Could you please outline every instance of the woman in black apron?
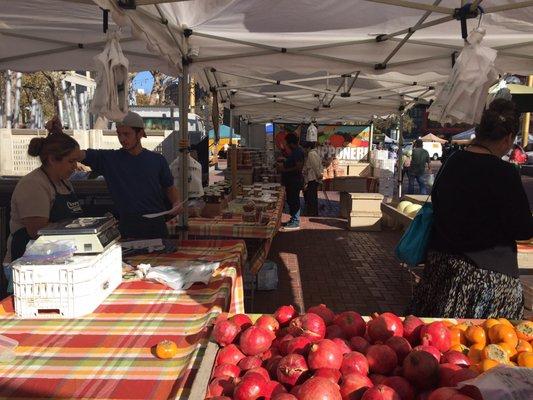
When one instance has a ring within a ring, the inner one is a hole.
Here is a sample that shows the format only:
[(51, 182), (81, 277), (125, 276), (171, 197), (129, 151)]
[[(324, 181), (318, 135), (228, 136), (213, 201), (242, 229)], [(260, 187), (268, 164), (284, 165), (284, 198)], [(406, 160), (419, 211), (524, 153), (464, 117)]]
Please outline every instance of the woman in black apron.
[[(70, 219), (82, 216), (83, 211), (76, 195), (65, 181), (61, 179), (61, 184), (68, 190), (69, 194), (63, 194), (59, 193), (56, 186), (41, 166), (42, 172), (46, 175), (55, 192), (55, 196), (49, 215), (49, 223), (59, 222), (60, 220)], [(24, 227), (13, 233), (11, 244), (11, 256), (13, 261), (21, 257), (24, 253), (27, 245), (30, 240), (32, 240), (26, 228)]]
[[(52, 222), (57, 222), (64, 219), (82, 216), (82, 211), (79, 201), (69, 185), (65, 182), (75, 170), (79, 159), (79, 145), (76, 140), (62, 132), (61, 127), (56, 119), (46, 126), (49, 131), (48, 137), (36, 137), (31, 140), (28, 149), (28, 155), (35, 157), (39, 157), (42, 165), (39, 169), (33, 171), (19, 181), (12, 196), (11, 205), (11, 225), (21, 227), (12, 232), (10, 248), (11, 256), (10, 261), (14, 261), (23, 255), (29, 241), (36, 236), (37, 231)], [(46, 207), (39, 207), (42, 214), (49, 207), (48, 215), (32, 214), (30, 199), (42, 205), (39, 201), (47, 201)], [(54, 191), (54, 197), (50, 200), (48, 192), (44, 191), (43, 180), (45, 179), (50, 183)], [(4, 274), (0, 274), (0, 297), (6, 293), (6, 280)], [(57, 187), (61, 184), (67, 189), (67, 193), (60, 193)]]

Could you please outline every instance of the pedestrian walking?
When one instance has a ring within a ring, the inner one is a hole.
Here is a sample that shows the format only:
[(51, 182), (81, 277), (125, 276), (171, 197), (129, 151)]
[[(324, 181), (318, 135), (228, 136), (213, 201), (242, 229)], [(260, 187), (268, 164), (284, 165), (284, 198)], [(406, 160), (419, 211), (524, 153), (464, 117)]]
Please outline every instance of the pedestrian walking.
[(415, 194), (414, 182), (416, 181), (419, 187), (419, 193), (423, 195), (428, 194), (427, 187), (425, 180), (425, 176), (430, 168), (430, 157), (428, 152), (424, 149), (422, 140), (418, 139), (414, 142), (414, 147), (412, 151), (410, 165), (408, 171), (408, 176), (409, 180), (407, 194)]

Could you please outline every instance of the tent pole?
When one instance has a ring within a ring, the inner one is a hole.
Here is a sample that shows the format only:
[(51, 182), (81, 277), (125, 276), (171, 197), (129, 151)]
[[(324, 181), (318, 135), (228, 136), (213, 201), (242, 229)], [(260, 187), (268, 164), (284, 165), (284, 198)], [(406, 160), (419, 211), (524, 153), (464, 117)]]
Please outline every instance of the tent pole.
[(367, 162), (370, 163), (371, 161), (371, 152), (373, 139), (374, 125), (373, 121), (371, 121), (370, 127), (369, 140), (367, 158)]
[[(179, 132), (179, 147), (178, 149), (181, 154), (181, 198), (184, 203), (188, 199), (189, 189), (188, 185), (189, 165), (189, 153), (188, 149), (189, 145), (188, 130), (189, 85), (189, 65), (188, 61), (184, 59), (182, 66), (182, 77), (180, 87), (180, 100), (179, 123), (180, 127)], [(185, 241), (187, 239), (188, 219), (188, 207), (186, 202), (183, 206), (183, 211), (180, 218), (181, 220), (181, 227), (183, 228), (182, 237)]]
[(397, 178), (397, 182), (396, 189), (393, 194), (394, 200), (399, 201), (402, 196), (402, 179), (403, 157), (403, 124), (404, 126), (403, 119), (404, 114), (403, 111), (398, 114), (399, 116), (399, 125), (398, 144), (399, 148), (398, 149), (396, 170)]
[[(522, 146), (524, 149), (528, 145), (530, 124), (531, 118), (530, 120), (531, 113), (527, 112), (529, 113), (525, 113), (523, 120), (522, 135)], [(527, 83), (528, 87), (533, 87), (533, 75), (529, 75), (528, 78)]]
[(435, 12), (444, 14), (448, 14), (453, 15), (454, 9), (447, 7), (441, 7), (433, 5), (423, 4), (411, 1), (405, 0), (365, 0), (370, 2), (377, 3), (385, 4), (395, 6), (408, 8)]
[(5, 90), (5, 107), (4, 105), (5, 114), (6, 118), (5, 119), (6, 128), (8, 129), (12, 128), (12, 106), (11, 101), (12, 103), (11, 94), (11, 76), (12, 74), (10, 70), (7, 70), (5, 74), (6, 81)]
[(16, 74), (15, 99), (14, 104), (14, 110), (13, 125), (18, 128), (20, 123), (20, 101), (21, 89), (22, 77), (22, 73), (18, 72)]

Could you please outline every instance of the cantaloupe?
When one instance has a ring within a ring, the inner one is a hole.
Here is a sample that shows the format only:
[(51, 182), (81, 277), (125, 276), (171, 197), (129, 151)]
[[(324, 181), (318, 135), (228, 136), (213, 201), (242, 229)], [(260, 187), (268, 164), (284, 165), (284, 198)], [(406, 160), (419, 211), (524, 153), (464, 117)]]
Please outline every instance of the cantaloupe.
[(403, 200), (405, 201), (401, 201), (397, 206), (397, 211), (404, 213), (405, 212), (405, 208), (411, 205), (413, 205), (413, 203), (409, 201)]
[(421, 205), (417, 204), (412, 204), (404, 209), (404, 214), (405, 214), (412, 218), (415, 216), (422, 207)]

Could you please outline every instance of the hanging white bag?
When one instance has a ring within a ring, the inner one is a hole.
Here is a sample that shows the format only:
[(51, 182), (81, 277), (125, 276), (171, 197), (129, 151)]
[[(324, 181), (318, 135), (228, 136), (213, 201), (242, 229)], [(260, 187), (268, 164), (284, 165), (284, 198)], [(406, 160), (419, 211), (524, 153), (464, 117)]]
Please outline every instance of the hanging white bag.
[(129, 62), (123, 53), (118, 41), (118, 37), (116, 33), (109, 35), (104, 51), (94, 58), (97, 75), (96, 80), (97, 84), (92, 102), (91, 101), (90, 112), (96, 115), (103, 116), (114, 121), (120, 121), (125, 117), (128, 112), (128, 97), (129, 85), (128, 72)]

